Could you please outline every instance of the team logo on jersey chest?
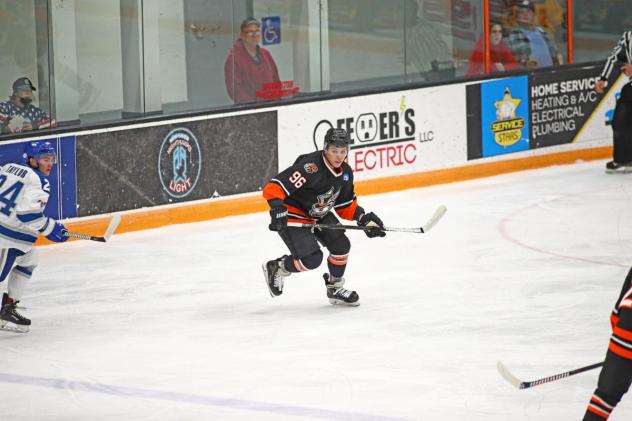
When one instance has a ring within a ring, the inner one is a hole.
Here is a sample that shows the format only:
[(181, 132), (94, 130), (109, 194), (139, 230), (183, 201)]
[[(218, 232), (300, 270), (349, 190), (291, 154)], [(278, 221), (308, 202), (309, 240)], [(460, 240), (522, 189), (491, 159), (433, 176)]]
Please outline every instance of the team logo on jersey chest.
[(200, 175), (202, 161), (200, 149), (198, 141), (194, 134), (188, 129), (184, 128), (176, 128), (168, 133), (163, 141), (159, 152), (158, 163), (159, 176), (163, 189), (171, 196), (175, 198), (182, 198), (187, 196), (194, 190)]
[(314, 163), (306, 163), (304, 166), (305, 171), (309, 174), (313, 174), (317, 172), (318, 170), (318, 166)]
[(309, 216), (319, 219), (323, 217), (333, 208), (338, 197), (340, 193), (340, 189), (335, 191), (335, 187), (332, 186), (327, 192), (317, 196), (317, 203), (312, 204), (312, 206), (309, 212)]

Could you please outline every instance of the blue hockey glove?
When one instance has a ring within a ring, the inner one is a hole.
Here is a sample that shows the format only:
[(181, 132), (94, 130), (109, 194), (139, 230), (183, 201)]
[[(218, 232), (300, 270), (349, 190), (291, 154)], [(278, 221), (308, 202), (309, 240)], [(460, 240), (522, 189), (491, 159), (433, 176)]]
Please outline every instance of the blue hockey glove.
[(46, 236), (47, 239), (54, 242), (63, 242), (67, 241), (69, 237), (65, 235), (62, 234), (62, 231), (66, 231), (67, 229), (64, 225), (58, 222), (55, 222), (55, 224), (51, 233)]
[(358, 225), (372, 228), (364, 231), (369, 238), (382, 237), (386, 236), (386, 232), (383, 230), (384, 226), (382, 220), (378, 217), (372, 212), (363, 215), (358, 221)]

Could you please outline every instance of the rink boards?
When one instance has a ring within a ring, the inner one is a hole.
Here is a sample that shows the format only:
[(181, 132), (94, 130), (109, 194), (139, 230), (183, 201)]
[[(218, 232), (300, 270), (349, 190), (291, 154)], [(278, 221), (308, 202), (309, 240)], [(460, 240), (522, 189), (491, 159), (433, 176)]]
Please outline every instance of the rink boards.
[[(596, 65), (541, 71), (495, 79), (291, 104), (223, 114), (213, 114), (78, 132), (51, 139), (59, 150), (60, 164), (52, 175), (54, 187), (47, 213), (52, 217), (65, 219), (73, 229), (88, 233), (99, 232), (107, 223), (107, 216), (114, 212), (124, 212), (119, 232), (123, 232), (265, 210), (267, 206), (258, 193), (265, 183), (280, 170), (291, 164), (297, 156), (321, 148), (324, 134), (329, 127), (342, 127), (350, 133), (352, 140), (348, 162), (354, 170), (359, 195), (456, 181), (569, 162), (579, 159), (601, 159), (611, 156), (609, 120), (624, 78), (613, 79), (606, 95), (597, 95), (593, 89), (599, 69)], [(25, 143), (32, 139), (0, 144), (0, 164), (18, 160)]]

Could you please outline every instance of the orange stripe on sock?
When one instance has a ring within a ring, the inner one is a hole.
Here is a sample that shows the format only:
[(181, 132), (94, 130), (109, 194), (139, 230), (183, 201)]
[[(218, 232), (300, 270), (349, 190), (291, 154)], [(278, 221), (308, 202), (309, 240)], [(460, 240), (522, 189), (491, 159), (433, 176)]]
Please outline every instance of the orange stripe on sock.
[(294, 258), (293, 260), (295, 268), (299, 271), (301, 272), (306, 271), (310, 270), (304, 266), (300, 260), (301, 259), (296, 259)]
[(612, 408), (614, 407), (608, 404), (596, 395), (593, 395), (591, 399), (591, 402), (593, 402), (605, 407), (610, 410), (614, 409)]
[(589, 405), (587, 409), (591, 412), (605, 419), (608, 419), (609, 415), (601, 410), (591, 405)]
[(331, 258), (328, 258), (328, 262), (334, 265), (341, 266), (343, 266), (347, 264), (347, 260), (335, 260)]

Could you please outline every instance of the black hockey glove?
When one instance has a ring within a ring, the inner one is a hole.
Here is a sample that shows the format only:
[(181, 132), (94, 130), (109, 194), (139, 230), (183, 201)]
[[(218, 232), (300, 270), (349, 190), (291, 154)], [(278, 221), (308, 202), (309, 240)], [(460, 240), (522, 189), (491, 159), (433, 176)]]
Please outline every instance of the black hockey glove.
[(270, 213), (271, 217), (271, 222), (269, 225), (269, 229), (272, 231), (281, 231), (287, 228), (288, 218), (288, 212), (286, 206), (276, 206), (271, 209)]
[(358, 225), (363, 226), (370, 227), (374, 227), (364, 231), (369, 238), (382, 237), (386, 236), (386, 232), (383, 230), (384, 226), (380, 218), (376, 216), (372, 211), (368, 213), (363, 215), (358, 221)]

